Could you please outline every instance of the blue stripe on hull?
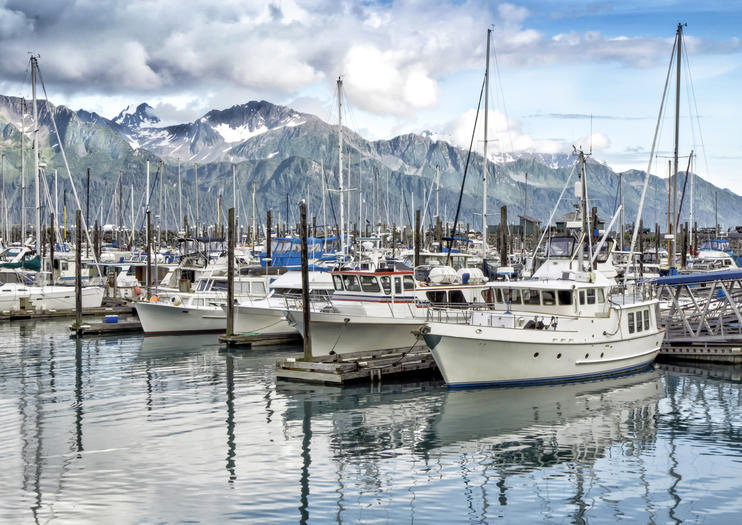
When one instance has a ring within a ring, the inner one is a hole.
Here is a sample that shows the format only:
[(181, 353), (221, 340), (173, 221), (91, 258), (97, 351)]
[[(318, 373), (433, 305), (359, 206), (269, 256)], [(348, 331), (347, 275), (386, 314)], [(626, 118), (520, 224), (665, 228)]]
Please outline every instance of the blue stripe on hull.
[(619, 375), (628, 374), (641, 371), (652, 366), (654, 360), (654, 356), (651, 360), (635, 365), (606, 372), (584, 374), (569, 376), (565, 376), (550, 378), (541, 378), (517, 380), (485, 382), (447, 384), (447, 388), (456, 389), (498, 387), (507, 387), (537, 385), (552, 384), (570, 382), (577, 382), (597, 378)]

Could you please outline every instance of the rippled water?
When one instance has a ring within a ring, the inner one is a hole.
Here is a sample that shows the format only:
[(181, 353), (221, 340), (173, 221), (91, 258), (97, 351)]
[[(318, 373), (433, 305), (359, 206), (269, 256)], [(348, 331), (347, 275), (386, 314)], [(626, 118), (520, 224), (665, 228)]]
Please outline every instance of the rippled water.
[(257, 523), (543, 523), (678, 523), (683, 522), (738, 523), (742, 510), (739, 476), (742, 456), (741, 368), (659, 365), (656, 370), (604, 381), (547, 387), (450, 391), (438, 380), (333, 388), (275, 381), (273, 365), (291, 349), (221, 354), (215, 337), (125, 337), (73, 340), (67, 334), (68, 321), (3, 323), (0, 333), (0, 523), (150, 523), (247, 521)]

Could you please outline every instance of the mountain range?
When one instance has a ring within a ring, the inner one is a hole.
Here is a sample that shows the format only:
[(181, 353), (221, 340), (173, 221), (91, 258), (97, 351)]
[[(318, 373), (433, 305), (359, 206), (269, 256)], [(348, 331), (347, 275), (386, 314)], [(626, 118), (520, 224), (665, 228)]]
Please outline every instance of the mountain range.
[[(338, 127), (313, 115), (263, 101), (253, 101), (221, 110), (212, 110), (193, 122), (165, 126), (146, 102), (123, 110), (113, 119), (40, 101), (39, 106), (39, 150), (47, 189), (42, 192), (45, 219), (54, 206), (54, 171), (58, 173), (59, 214), (64, 200), (74, 210), (73, 182), (83, 211), (87, 210), (87, 170), (90, 169), (90, 222), (117, 223), (119, 178), (123, 189), (124, 224), (131, 224), (132, 194), (136, 226), (141, 227), (147, 160), (150, 164), (151, 210), (159, 214), (159, 184), (164, 181), (166, 206), (162, 216), (171, 227), (188, 213), (190, 222), (218, 223), (220, 196), (223, 214), (236, 200), (243, 224), (252, 212), (252, 191), (255, 186), (257, 219), (262, 222), (267, 209), (273, 210), (274, 220), (286, 221), (286, 202), (291, 223), (297, 222), (296, 202), (307, 198), (310, 213), (322, 224), (321, 204), (325, 187), (327, 223), (338, 221), (337, 191), (338, 151)], [(408, 224), (427, 199), (427, 217), (437, 214), (452, 222), (465, 170), (466, 174), (460, 222), (481, 226), (483, 157), (474, 152), (466, 171), (467, 152), (432, 133), (402, 135), (386, 140), (370, 141), (344, 127), (343, 165), (345, 176), (350, 165), (349, 203), (351, 223), (374, 222), (378, 207), (378, 221)], [(508, 205), (508, 221), (514, 224), (521, 213), (546, 222), (575, 164), (574, 156), (527, 153), (508, 156), (503, 162), (488, 162), (488, 224), (499, 224), (499, 206)], [(20, 222), (21, 130), (25, 130), (26, 213), (31, 221), (33, 206), (30, 102), (16, 97), (0, 96), (0, 151), (4, 156), (4, 178), (11, 222)], [(635, 219), (644, 176), (642, 171), (615, 172), (608, 166), (591, 158), (588, 162), (588, 182), (591, 204), (597, 207), (600, 216), (608, 222), (617, 207), (619, 182), (622, 178), (627, 223)], [(694, 216), (699, 225), (714, 225), (717, 197), (719, 222), (727, 227), (742, 223), (742, 197), (695, 177)], [(645, 225), (666, 223), (667, 180), (652, 176), (643, 215)], [(557, 211), (556, 218), (573, 209), (574, 193), (568, 190)], [(59, 130), (71, 175), (70, 181), (57, 141), (54, 122)], [(681, 214), (681, 221), (688, 220), (688, 198)], [(182, 206), (178, 196), (178, 176), (182, 180)], [(198, 176), (198, 211), (194, 188)], [(233, 169), (238, 193), (233, 195)], [(435, 190), (438, 171), (440, 190)]]

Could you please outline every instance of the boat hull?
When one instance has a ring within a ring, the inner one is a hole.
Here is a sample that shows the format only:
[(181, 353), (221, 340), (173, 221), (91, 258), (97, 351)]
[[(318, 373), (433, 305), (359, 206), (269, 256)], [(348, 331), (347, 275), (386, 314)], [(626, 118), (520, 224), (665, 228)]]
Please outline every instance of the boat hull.
[(237, 305), (234, 309), (234, 329), (235, 333), (252, 333), (278, 335), (290, 335), (298, 333), (297, 329), (290, 325), (286, 317), (284, 309), (267, 306), (257, 306)]
[(134, 304), (144, 332), (149, 335), (166, 334), (220, 333), (226, 331), (226, 318), (221, 307), (201, 307), (177, 306), (161, 302), (138, 302)]
[[(314, 356), (380, 351), (400, 348), (409, 349), (415, 346), (422, 346), (426, 343), (413, 333), (421, 323), (420, 319), (361, 316), (355, 316), (341, 313), (319, 312), (310, 312), (312, 351)], [(286, 315), (304, 337), (303, 317), (301, 311), (291, 310)]]
[(564, 337), (557, 331), (545, 330), (541, 331), (503, 328), (490, 328), (467, 325), (456, 325), (444, 323), (428, 323), (423, 330), (425, 339), (448, 386), (455, 387), (502, 386), (567, 382), (625, 373), (645, 368), (653, 362), (659, 351), (664, 333), (656, 330), (628, 339), (589, 339), (581, 341)]

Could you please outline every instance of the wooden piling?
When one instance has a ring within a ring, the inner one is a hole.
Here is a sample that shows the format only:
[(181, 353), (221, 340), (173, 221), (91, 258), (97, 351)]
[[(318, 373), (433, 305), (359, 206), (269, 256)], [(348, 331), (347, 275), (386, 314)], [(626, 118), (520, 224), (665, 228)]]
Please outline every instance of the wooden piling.
[(235, 211), (233, 207), (228, 210), (228, 242), (227, 265), (227, 319), (226, 334), (228, 337), (233, 335), (234, 331), (234, 274), (235, 230)]
[(75, 327), (79, 331), (82, 321), (82, 295), (81, 272), (82, 233), (82, 220), (81, 211), (78, 207), (76, 211), (76, 242), (75, 265), (75, 312), (76, 316)]
[(420, 246), (421, 242), (420, 235), (420, 211), (418, 208), (415, 212), (415, 231), (414, 254), (414, 266), (417, 267), (420, 263)]
[(301, 267), (302, 289), (302, 298), (303, 320), (304, 332), (303, 336), (304, 342), (304, 361), (312, 361), (311, 331), (310, 312), (309, 285), (308, 264), (307, 220), (306, 219), (306, 204), (303, 199), (300, 203), (300, 225), (301, 247)]
[(272, 251), (271, 246), (271, 239), (272, 221), (271, 212), (269, 209), (267, 212), (266, 235), (266, 244), (265, 248), (267, 261), (266, 262), (266, 266), (271, 266)]
[(151, 236), (151, 212), (147, 209), (146, 216), (146, 228), (147, 228), (146, 245), (146, 299), (149, 300), (151, 296), (151, 284), (152, 280), (151, 265), (151, 247), (152, 243)]

